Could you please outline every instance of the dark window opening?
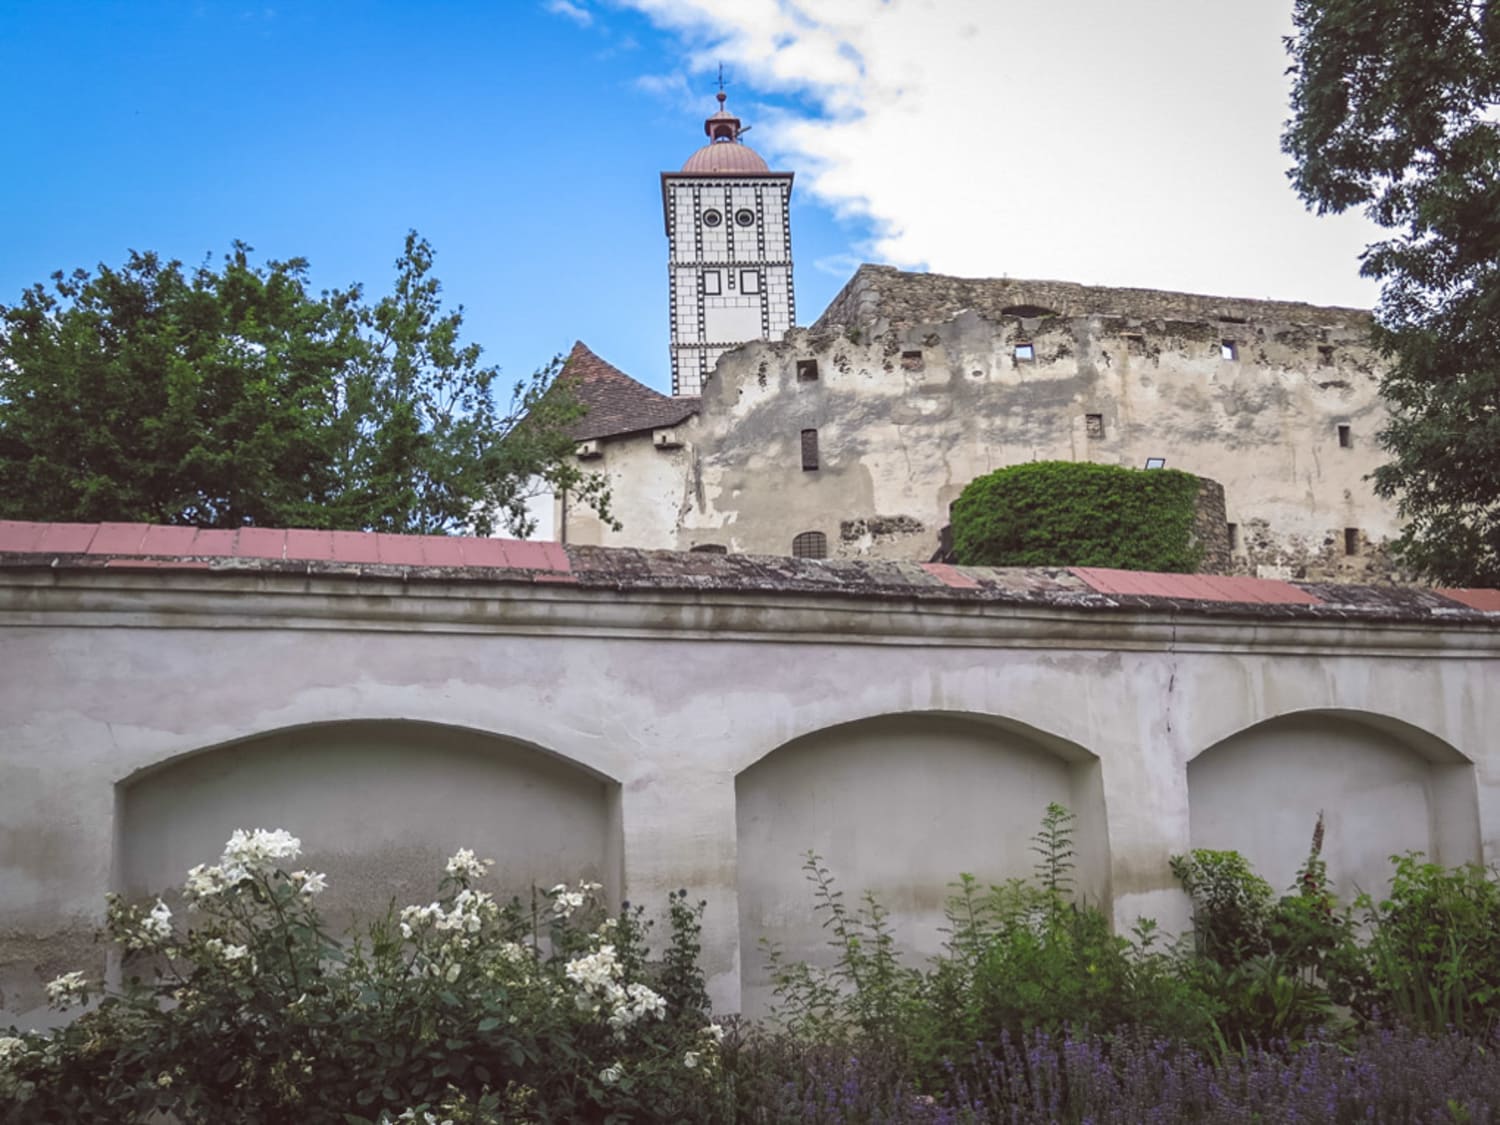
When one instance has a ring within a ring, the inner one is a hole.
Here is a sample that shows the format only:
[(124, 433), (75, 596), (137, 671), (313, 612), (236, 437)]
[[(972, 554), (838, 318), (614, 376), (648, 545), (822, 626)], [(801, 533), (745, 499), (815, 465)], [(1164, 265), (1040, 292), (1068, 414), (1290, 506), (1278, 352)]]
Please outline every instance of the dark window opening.
[(1344, 550), (1346, 555), (1351, 556), (1358, 554), (1360, 545), (1360, 530), (1357, 528), (1344, 528)]
[(1085, 415), (1086, 429), (1086, 437), (1093, 439), (1102, 439), (1105, 435), (1104, 422), (1102, 414), (1092, 413)]
[(1334, 362), (1334, 347), (1331, 345), (1318, 345), (1319, 366), (1331, 366)]
[(1338, 424), (1337, 429), (1338, 443), (1341, 448), (1352, 448), (1352, 432), (1350, 424)]
[(1232, 522), (1227, 524), (1227, 532), (1228, 546), (1230, 551), (1234, 551), (1238, 550), (1239, 544), (1239, 529), (1237, 524)]
[(1221, 360), (1234, 361), (1238, 359), (1238, 351), (1236, 343), (1231, 340), (1223, 340), (1221, 343)]
[(722, 221), (722, 216), (720, 212), (716, 210), (711, 209), (705, 211), (702, 216), (702, 220), (705, 226), (712, 227), (717, 227)]
[(1035, 359), (1035, 354), (1034, 345), (1030, 343), (1020, 343), (1015, 345), (1014, 350), (1014, 359), (1018, 362), (1033, 362)]
[(755, 215), (752, 210), (745, 208), (741, 208), (735, 212), (735, 220), (738, 225), (743, 226), (752, 226), (755, 220)]
[(1051, 317), (1059, 315), (1055, 310), (1035, 305), (1024, 304), (1020, 305), (1007, 306), (1001, 309), (1001, 315), (1009, 315), (1027, 319)]
[(720, 544), (708, 543), (694, 545), (690, 549), (691, 552), (721, 555), (726, 555), (728, 551), (726, 546)]
[(809, 531), (798, 534), (794, 537), (792, 545), (792, 553), (793, 557), (813, 559), (823, 559), (827, 557), (827, 539), (823, 532)]
[(819, 466), (818, 435), (816, 429), (801, 430), (801, 447), (802, 467), (804, 471), (818, 470)]
[(924, 355), (919, 349), (914, 351), (902, 351), (901, 356), (901, 363), (903, 368), (910, 371), (921, 371), (924, 366)]
[(819, 377), (819, 368), (817, 359), (804, 359), (796, 361), (796, 375), (799, 382), (817, 381)]

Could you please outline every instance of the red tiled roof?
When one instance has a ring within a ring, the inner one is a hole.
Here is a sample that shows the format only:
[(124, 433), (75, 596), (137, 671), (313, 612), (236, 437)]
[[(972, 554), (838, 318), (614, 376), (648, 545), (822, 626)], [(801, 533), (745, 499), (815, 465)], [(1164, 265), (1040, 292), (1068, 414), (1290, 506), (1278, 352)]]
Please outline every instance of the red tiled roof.
[(699, 399), (695, 397), (669, 397), (647, 387), (600, 358), (580, 341), (576, 343), (565, 363), (560, 378), (568, 381), (577, 397), (589, 410), (571, 429), (571, 436), (579, 440), (613, 437), (677, 424), (699, 410)]
[(566, 552), (559, 543), (455, 536), (428, 536), (379, 533), (249, 527), (227, 530), (127, 523), (70, 524), (0, 521), (0, 554), (104, 557), (108, 564), (203, 569), (210, 559), (266, 560), (438, 568), (488, 568), (568, 574), (572, 569)]
[(1099, 593), (1121, 595), (1138, 595), (1174, 599), (1257, 604), (1296, 605), (1318, 605), (1320, 599), (1286, 582), (1259, 578), (1141, 572), (1089, 567), (1072, 567), (1070, 571)]
[(1435, 592), (1470, 608), (1488, 612), (1500, 612), (1500, 590), (1465, 588), (1440, 588)]

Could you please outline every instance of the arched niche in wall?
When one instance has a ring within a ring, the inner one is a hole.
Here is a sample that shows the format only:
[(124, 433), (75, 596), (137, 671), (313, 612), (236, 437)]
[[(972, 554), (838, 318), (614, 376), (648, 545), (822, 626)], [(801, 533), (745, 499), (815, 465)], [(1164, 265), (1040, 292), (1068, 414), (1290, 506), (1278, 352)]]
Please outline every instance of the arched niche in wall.
[(782, 745), (741, 772), (736, 779), (737, 854), (743, 1011), (761, 1015), (771, 998), (761, 939), (780, 944), (791, 958), (828, 964), (832, 955), (802, 865), (809, 849), (818, 853), (832, 871), (850, 909), (867, 890), (889, 909), (897, 943), (916, 958), (936, 952), (942, 944), (945, 902), (961, 872), (973, 874), (983, 885), (1031, 875), (1037, 858), (1029, 849), (1049, 802), (1065, 804), (1076, 814), (1076, 887), (1095, 902), (1107, 896), (1109, 863), (1097, 759), (1081, 748), (1025, 725), (991, 717), (926, 712), (873, 717), (809, 733)]
[(1449, 744), (1409, 724), (1367, 712), (1303, 711), (1265, 721), (1223, 739), (1194, 758), (1187, 767), (1192, 847), (1238, 850), (1278, 892), (1290, 886), (1308, 853), (1319, 809), (1325, 816), (1324, 860), (1336, 890), (1347, 900), (1359, 889), (1379, 895), (1389, 883), (1391, 855), (1415, 849), (1447, 865), (1479, 859), (1481, 851), (1473, 764)]
[(398, 905), (432, 901), (446, 858), (462, 846), (496, 862), (483, 886), (501, 896), (584, 877), (618, 892), (620, 868), (616, 788), (610, 780), (530, 744), (465, 728), (406, 721), (351, 721), (282, 730), (188, 754), (132, 777), (120, 786), (115, 878), (117, 888), (134, 897), (180, 886), (189, 866), (216, 860), (234, 828), (283, 828), (302, 839), (304, 853), (297, 866), (327, 872), (330, 887), (319, 903), (334, 922), (383, 912), (393, 898)]

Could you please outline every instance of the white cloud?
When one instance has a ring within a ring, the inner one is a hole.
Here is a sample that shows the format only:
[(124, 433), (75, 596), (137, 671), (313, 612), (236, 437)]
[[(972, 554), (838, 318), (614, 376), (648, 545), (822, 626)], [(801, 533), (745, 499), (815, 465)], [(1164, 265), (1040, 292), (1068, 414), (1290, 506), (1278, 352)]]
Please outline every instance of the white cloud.
[(679, 42), (684, 72), (710, 73), (718, 62), (765, 95), (790, 95), (802, 109), (755, 107), (740, 91), (736, 111), (760, 125), (751, 141), (776, 163), (797, 170), (801, 187), (840, 212), (867, 216), (877, 234), (860, 252), (891, 263), (958, 274), (1023, 276), (1368, 305), (1375, 290), (1357, 276), (1357, 254), (1373, 230), (1357, 218), (1318, 219), (1306, 214), (1288, 185), (1278, 137), (1287, 112), (1282, 35), (1291, 29), (1282, 4), (1206, 4), (1201, 0), (1072, 0), (615, 0), (644, 13)]
[(593, 24), (593, 14), (581, 5), (570, 0), (547, 0), (545, 7), (548, 12), (566, 17), (584, 28)]

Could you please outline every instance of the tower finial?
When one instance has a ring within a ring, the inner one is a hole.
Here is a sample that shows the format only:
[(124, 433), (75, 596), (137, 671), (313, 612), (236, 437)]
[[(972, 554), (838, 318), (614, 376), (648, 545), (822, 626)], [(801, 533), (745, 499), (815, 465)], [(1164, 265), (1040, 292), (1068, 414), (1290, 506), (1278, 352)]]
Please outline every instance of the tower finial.
[(724, 93), (725, 85), (723, 64), (719, 62), (718, 67), (718, 77), (717, 81), (719, 92), (718, 100), (722, 102), (726, 100), (726, 96)]

